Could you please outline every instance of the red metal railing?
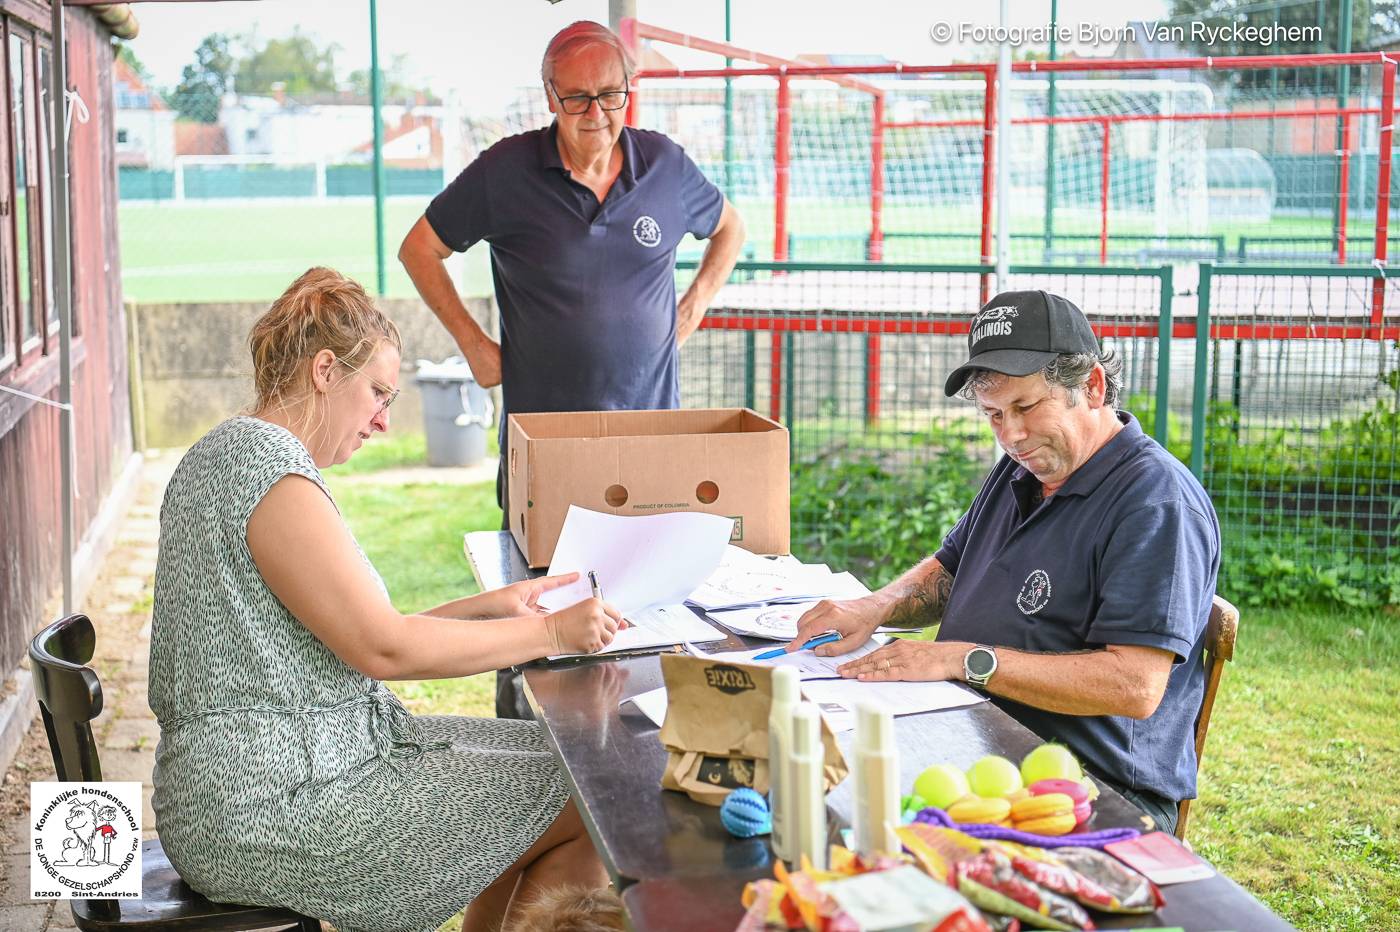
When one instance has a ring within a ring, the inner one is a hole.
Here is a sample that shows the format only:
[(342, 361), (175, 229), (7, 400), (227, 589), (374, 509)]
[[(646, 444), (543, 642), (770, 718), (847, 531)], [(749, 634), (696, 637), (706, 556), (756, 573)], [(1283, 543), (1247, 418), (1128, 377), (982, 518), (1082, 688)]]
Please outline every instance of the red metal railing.
[[(883, 260), (884, 143), (887, 131), (923, 127), (977, 126), (980, 121), (983, 137), (982, 191), (979, 242), (982, 265), (992, 264), (995, 129), (998, 100), (995, 63), (843, 66), (810, 65), (721, 42), (699, 38), (626, 18), (619, 29), (623, 41), (635, 51), (643, 39), (662, 42), (762, 65), (757, 68), (659, 69), (639, 71), (637, 84), (643, 79), (772, 77), (778, 79), (774, 157), (774, 260), (788, 259), (788, 205), (791, 165), (791, 81), (795, 78), (818, 78), (872, 95), (870, 223), (867, 260)], [(1378, 115), (1380, 122), (1374, 260), (1383, 268), (1387, 255), (1396, 62), (1380, 52), (1350, 54), (1239, 56), (1142, 60), (1110, 59), (1012, 63), (1012, 73), (1076, 73), (1186, 70), (1244, 70), (1379, 65), (1382, 69), (1382, 99), (1380, 108), (1345, 107), (1310, 111), (1109, 115), (1022, 118), (1011, 121), (1014, 125), (1094, 123), (1101, 127), (1099, 259), (1105, 265), (1108, 259), (1111, 150), (1111, 129), (1116, 123), (1271, 119), (1338, 118), (1341, 128), (1337, 262), (1346, 262), (1352, 116)], [(774, 335), (771, 353), (771, 415), (779, 416), (783, 361), (781, 333), (799, 331), (867, 333), (866, 413), (873, 421), (879, 414), (880, 335), (888, 333), (963, 333), (966, 322), (896, 322), (800, 316), (733, 316), (720, 313), (701, 322), (704, 329), (766, 330)], [(938, 74), (980, 75), (985, 85), (982, 120), (890, 122), (885, 119), (885, 91), (858, 76)], [(1223, 336), (1287, 337), (1360, 336), (1350, 325), (1249, 325), (1211, 327)], [(1384, 327), (1385, 280), (1378, 275), (1372, 287), (1370, 327), (1364, 331), (1371, 339), (1386, 339), (1393, 328)], [(1109, 325), (1095, 328), (1104, 336), (1151, 336), (1148, 327)], [(628, 125), (636, 125), (640, 100), (633, 93), (627, 115)], [(1174, 324), (1173, 336), (1193, 336), (1193, 323)], [(989, 298), (989, 274), (982, 272), (979, 293), (982, 303)]]

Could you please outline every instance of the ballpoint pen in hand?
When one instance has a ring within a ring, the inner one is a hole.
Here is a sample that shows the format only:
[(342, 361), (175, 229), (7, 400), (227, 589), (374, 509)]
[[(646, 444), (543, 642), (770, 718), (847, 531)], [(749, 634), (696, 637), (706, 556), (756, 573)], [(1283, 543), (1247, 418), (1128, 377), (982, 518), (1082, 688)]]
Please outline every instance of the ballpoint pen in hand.
[[(595, 571), (589, 570), (587, 575), (591, 588), (592, 597), (596, 599), (602, 600), (602, 595), (600, 587), (598, 583)], [(631, 626), (624, 618), (619, 625), (619, 630), (625, 629)]]
[[(840, 640), (842, 636), (838, 631), (829, 630), (807, 641), (800, 649), (805, 650), (810, 650), (818, 646)], [(785, 647), (779, 647), (756, 655), (751, 659), (758, 660), (774, 659), (788, 653)]]

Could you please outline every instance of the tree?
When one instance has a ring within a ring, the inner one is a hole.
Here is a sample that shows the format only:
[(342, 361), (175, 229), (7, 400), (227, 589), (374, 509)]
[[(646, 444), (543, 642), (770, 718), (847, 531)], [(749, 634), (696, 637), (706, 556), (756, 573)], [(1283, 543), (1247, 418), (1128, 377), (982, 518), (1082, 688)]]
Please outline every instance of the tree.
[[(1200, 56), (1309, 54), (1341, 51), (1340, 2), (1319, 3), (1314, 0), (1276, 0), (1267, 3), (1256, 0), (1172, 0), (1170, 23), (1185, 27), (1185, 40), (1176, 43)], [(1400, 0), (1352, 0), (1351, 50), (1363, 51), (1384, 39), (1400, 33)], [(1320, 69), (1279, 69), (1273, 73), (1268, 69), (1238, 70), (1232, 73), (1230, 83), (1242, 88), (1303, 86), (1314, 92), (1336, 92), (1339, 68)], [(1228, 33), (1226, 39), (1212, 43), (1203, 31), (1191, 29), (1195, 22), (1217, 30), (1233, 26), (1274, 27), (1321, 27), (1321, 41), (1279, 38), (1265, 46), (1247, 39), (1238, 40)]]
[(251, 51), (239, 61), (237, 87), (240, 93), (263, 94), (272, 92), (278, 83), (287, 94), (325, 93), (334, 92), (337, 87), (334, 59), (338, 46), (333, 44), (321, 49), (313, 38), (295, 29), (290, 37), (271, 39), (260, 49)]
[(205, 37), (195, 51), (195, 61), (183, 69), (181, 82), (166, 97), (167, 103), (176, 111), (181, 119), (205, 123), (217, 123), (222, 96), (232, 88), (234, 60), (230, 50), (231, 39), (223, 33), (214, 33)]
[[(409, 67), (407, 53), (394, 54), (392, 61), (387, 68), (381, 67), (382, 94), (385, 100), (412, 102), (421, 93), (429, 102), (436, 102), (437, 98), (430, 90), (413, 85), (408, 78)], [(368, 98), (370, 94), (369, 68), (353, 70), (347, 77), (347, 82), (350, 92), (359, 97)]]
[(117, 48), (117, 58), (128, 66), (143, 83), (149, 85), (151, 78), (150, 73), (136, 54), (128, 42), (119, 41), (114, 43)]

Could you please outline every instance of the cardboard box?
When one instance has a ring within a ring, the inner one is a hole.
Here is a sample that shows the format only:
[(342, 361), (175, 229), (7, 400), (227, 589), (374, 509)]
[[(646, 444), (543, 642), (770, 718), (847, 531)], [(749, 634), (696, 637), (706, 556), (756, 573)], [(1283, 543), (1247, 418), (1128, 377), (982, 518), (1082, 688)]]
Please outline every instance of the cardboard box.
[(696, 511), (734, 518), (733, 543), (758, 554), (787, 554), (790, 546), (789, 437), (785, 427), (746, 408), (722, 409), (511, 414), (508, 425), (509, 527), (529, 567), (548, 567), (570, 504), (617, 515), (643, 515), (681, 511)]

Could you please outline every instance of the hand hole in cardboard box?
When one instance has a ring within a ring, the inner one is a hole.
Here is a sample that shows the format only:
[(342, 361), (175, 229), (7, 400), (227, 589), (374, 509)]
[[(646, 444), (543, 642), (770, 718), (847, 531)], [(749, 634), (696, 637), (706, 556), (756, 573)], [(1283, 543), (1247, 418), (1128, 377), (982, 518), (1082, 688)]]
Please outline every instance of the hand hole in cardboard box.
[(615, 484), (610, 486), (605, 490), (604, 497), (607, 504), (612, 507), (620, 507), (626, 503), (628, 499), (628, 490), (623, 486), (619, 484)]
[(719, 496), (719, 487), (715, 482), (707, 480), (700, 483), (696, 489), (696, 496), (699, 502), (705, 504), (713, 504)]

